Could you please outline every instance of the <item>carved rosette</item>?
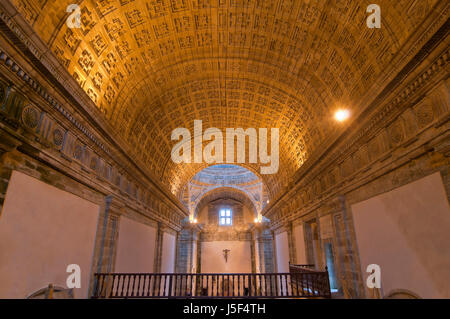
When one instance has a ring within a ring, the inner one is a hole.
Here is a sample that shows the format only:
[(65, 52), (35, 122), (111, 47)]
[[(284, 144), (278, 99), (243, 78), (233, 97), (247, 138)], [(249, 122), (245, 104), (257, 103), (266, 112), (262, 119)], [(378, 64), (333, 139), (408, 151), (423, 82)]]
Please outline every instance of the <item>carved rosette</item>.
[(35, 107), (31, 105), (26, 105), (28, 106), (25, 106), (22, 112), (22, 117), (21, 117), (23, 125), (28, 129), (31, 130), (36, 130), (39, 124), (40, 115), (40, 111)]

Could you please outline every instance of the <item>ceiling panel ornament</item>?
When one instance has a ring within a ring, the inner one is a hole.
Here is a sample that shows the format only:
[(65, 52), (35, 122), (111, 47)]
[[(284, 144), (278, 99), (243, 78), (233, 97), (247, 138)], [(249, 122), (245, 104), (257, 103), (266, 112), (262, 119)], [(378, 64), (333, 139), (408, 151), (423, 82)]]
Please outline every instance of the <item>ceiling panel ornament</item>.
[[(263, 184), (262, 179), (253, 172), (241, 166), (224, 164), (225, 165), (215, 165), (205, 168), (195, 175), (183, 189), (182, 200), (186, 207), (188, 207), (191, 213), (196, 211), (199, 204), (206, 197), (213, 193), (215, 194), (226, 191), (242, 193), (246, 198), (252, 202), (252, 206), (257, 213), (261, 212), (267, 202), (267, 187)], [(225, 196), (224, 192), (221, 196)]]

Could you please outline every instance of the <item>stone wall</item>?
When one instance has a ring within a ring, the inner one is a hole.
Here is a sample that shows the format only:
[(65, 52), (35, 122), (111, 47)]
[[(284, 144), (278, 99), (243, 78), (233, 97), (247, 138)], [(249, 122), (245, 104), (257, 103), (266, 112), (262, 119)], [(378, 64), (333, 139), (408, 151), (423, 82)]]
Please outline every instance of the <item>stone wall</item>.
[[(361, 272), (361, 268), (353, 222), (352, 208), (354, 204), (385, 193), (435, 173), (441, 176), (448, 200), (450, 195), (449, 180), (449, 164), (450, 146), (448, 130), (449, 126), (450, 94), (447, 68), (449, 48), (441, 43), (424, 59), (422, 55), (418, 72), (410, 73), (401, 82), (395, 83), (398, 87), (389, 93), (375, 111), (369, 113), (326, 153), (320, 161), (300, 169), (297, 176), (297, 183), (292, 186), (289, 191), (274, 201), (263, 211), (264, 215), (271, 219), (272, 230), (287, 229), (293, 225), (307, 225), (312, 222), (317, 224), (317, 241), (313, 241), (305, 231), (306, 253), (308, 262), (316, 262), (318, 267), (324, 267), (326, 263), (324, 249), (326, 243), (331, 243), (335, 261), (334, 265), (340, 292), (347, 297), (367, 297), (365, 289), (365, 274)], [(308, 250), (316, 244), (315, 251), (320, 258), (308, 257)], [(296, 239), (289, 241), (291, 249), (295, 249)]]
[[(232, 198), (220, 198), (211, 201), (198, 212), (197, 218), (198, 224), (186, 223), (179, 235), (177, 262), (177, 271), (182, 272), (190, 272), (193, 268), (198, 272), (214, 272), (212, 265), (216, 264), (216, 271), (223, 271), (227, 269), (234, 272), (240, 271), (245, 272), (270, 272), (274, 271), (273, 236), (265, 224), (255, 227), (254, 220), (256, 216), (253, 207), (249, 206), (247, 202), (242, 203)], [(219, 226), (219, 210), (224, 207), (231, 208), (233, 220), (232, 226)], [(229, 249), (234, 261), (230, 260), (230, 264), (224, 261), (223, 249)], [(235, 259), (237, 255), (242, 265)]]

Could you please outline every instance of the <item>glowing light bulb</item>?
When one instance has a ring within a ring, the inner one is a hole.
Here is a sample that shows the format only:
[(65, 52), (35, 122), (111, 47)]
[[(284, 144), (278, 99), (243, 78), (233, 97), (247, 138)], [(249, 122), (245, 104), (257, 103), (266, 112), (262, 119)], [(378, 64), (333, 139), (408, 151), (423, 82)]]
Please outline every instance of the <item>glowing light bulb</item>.
[(342, 110), (338, 110), (335, 114), (335, 119), (340, 122), (342, 122), (346, 120), (350, 117), (350, 112), (349, 110), (341, 109)]

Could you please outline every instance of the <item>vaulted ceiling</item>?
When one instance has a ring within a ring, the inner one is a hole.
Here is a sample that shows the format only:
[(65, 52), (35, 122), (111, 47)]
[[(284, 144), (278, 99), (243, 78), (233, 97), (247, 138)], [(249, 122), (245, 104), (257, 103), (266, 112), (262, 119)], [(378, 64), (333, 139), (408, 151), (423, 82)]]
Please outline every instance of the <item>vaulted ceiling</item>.
[[(228, 196), (233, 191), (242, 195), (252, 202), (252, 205), (258, 213), (261, 211), (267, 202), (267, 188), (259, 177), (252, 172), (240, 166), (234, 165), (223, 164), (219, 165), (215, 165), (205, 168), (195, 175), (188, 184), (184, 187), (183, 198), (183, 203), (193, 212), (201, 201), (211, 193), (216, 193), (220, 190), (222, 193), (226, 188)], [(225, 196), (220, 194), (217, 196)]]
[[(278, 174), (261, 176), (273, 196), (287, 185), (294, 172), (335, 133), (342, 129), (332, 118), (336, 108), (346, 107), (356, 113), (366, 106), (373, 86), (410, 36), (432, 9), (438, 0), (377, 0), (382, 9), (382, 29), (366, 28), (366, 7), (373, 1), (313, 0), (82, 0), (12, 0), (17, 8), (114, 127), (117, 134), (128, 142), (136, 156), (179, 196), (186, 183), (206, 165), (199, 164), (176, 164), (171, 161), (171, 131), (179, 126), (193, 130), (193, 119), (203, 119), (203, 127), (232, 128), (280, 128), (280, 168)], [(81, 29), (69, 29), (65, 23), (69, 15), (65, 8), (76, 1), (81, 7)], [(246, 165), (251, 171), (259, 172), (258, 165)]]

